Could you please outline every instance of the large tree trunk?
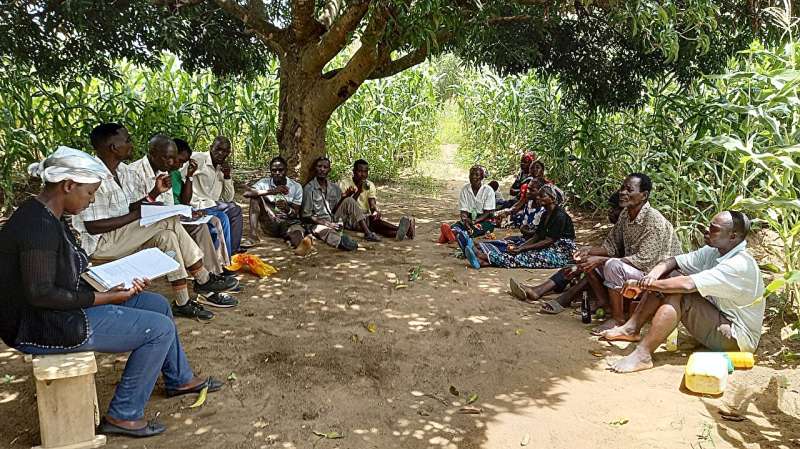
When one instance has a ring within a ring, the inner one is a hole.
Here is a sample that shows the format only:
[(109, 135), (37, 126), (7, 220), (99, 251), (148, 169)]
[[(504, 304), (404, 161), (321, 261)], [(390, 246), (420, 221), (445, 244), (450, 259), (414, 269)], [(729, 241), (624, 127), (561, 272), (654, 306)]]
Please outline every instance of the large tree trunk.
[(297, 64), (284, 63), (280, 70), (280, 84), (279, 119), (277, 137), (280, 153), (287, 161), (290, 176), (296, 177), (304, 183), (311, 178), (312, 163), (317, 158), (326, 154), (326, 135), (327, 125), (332, 113), (341, 102), (337, 102), (324, 93), (323, 84), (325, 80), (318, 74), (308, 74), (303, 72)]

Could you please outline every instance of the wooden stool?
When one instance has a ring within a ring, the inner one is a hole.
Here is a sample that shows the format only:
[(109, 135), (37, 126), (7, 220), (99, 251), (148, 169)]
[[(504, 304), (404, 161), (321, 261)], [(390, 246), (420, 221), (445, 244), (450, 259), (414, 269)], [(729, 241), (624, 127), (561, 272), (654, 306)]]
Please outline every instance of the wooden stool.
[(40, 427), (41, 445), (33, 449), (76, 449), (97, 448), (106, 444), (106, 437), (102, 435), (95, 435), (95, 429), (99, 421), (99, 412), (94, 377), (97, 367), (93, 351), (79, 353), (32, 356), (33, 372), (36, 381), (37, 401)]

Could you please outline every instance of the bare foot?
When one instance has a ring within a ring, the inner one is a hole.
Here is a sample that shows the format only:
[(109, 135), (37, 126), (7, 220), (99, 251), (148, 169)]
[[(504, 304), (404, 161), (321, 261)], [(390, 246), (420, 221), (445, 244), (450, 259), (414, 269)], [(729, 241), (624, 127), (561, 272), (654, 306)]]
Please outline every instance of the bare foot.
[(622, 326), (616, 326), (600, 333), (601, 337), (609, 341), (624, 341), (635, 342), (640, 340), (640, 336), (638, 332), (635, 331), (635, 329), (630, 329), (624, 325)]
[(600, 336), (604, 332), (622, 324), (623, 323), (616, 323), (614, 319), (608, 319), (600, 325), (592, 329), (591, 334)]
[(629, 373), (653, 368), (652, 356), (645, 350), (638, 347), (632, 353), (614, 363), (610, 368), (613, 371), (619, 373)]

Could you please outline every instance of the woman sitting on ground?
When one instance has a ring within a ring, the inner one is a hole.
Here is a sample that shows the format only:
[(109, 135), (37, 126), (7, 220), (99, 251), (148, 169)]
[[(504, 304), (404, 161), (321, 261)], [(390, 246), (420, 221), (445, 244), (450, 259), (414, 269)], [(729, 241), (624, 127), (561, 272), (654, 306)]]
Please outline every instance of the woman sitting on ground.
[(545, 213), (537, 227), (535, 235), (519, 245), (509, 244), (503, 241), (482, 242), (475, 243), (468, 239), (464, 247), (465, 255), (473, 267), (477, 269), (481, 267), (490, 266), (505, 268), (559, 268), (573, 262), (572, 255), (575, 249), (575, 235), (574, 228), (571, 218), (561, 206), (564, 200), (563, 192), (552, 184), (547, 184), (538, 191), (537, 202), (545, 208)]
[[(560, 294), (556, 299), (543, 302), (540, 311), (549, 314), (558, 314), (571, 304), (580, 292), (589, 290), (588, 279), (573, 265), (560, 270), (542, 283), (535, 286), (524, 285), (512, 278), (509, 282), (511, 294), (516, 298), (532, 304), (552, 291)], [(607, 218), (612, 225), (616, 223), (623, 209), (619, 205), (619, 193), (615, 192), (608, 200), (609, 209)], [(593, 312), (606, 304), (594, 303), (592, 307)], [(575, 279), (579, 280), (570, 286)]]
[(135, 280), (131, 288), (117, 287), (106, 292), (96, 292), (79, 277), (88, 266), (88, 256), (78, 245), (69, 229), (61, 220), (64, 213), (76, 215), (89, 206), (102, 180), (112, 176), (103, 164), (84, 152), (60, 146), (57, 151), (40, 163), (31, 165), (29, 171), (44, 181), (44, 188), (38, 196), (27, 200), (16, 210), (0, 232), (0, 292), (4, 295), (0, 317), (0, 336), (7, 345), (27, 354), (54, 354), (93, 351), (111, 353), (131, 352), (115, 394), (99, 427), (99, 433), (146, 437), (162, 433), (167, 428), (158, 422), (144, 420), (144, 409), (159, 375), (163, 374), (167, 397), (198, 392), (207, 386), (209, 392), (219, 390), (223, 384), (211, 378), (202, 379), (194, 375), (181, 346), (168, 301), (161, 295), (142, 291), (148, 286), (148, 280)]
[(494, 191), (488, 184), (482, 184), (487, 174), (484, 166), (476, 165), (469, 170), (469, 183), (465, 184), (460, 193), (458, 203), (460, 214), (460, 221), (453, 224), (441, 223), (439, 243), (448, 243), (456, 241), (456, 233), (463, 233), (471, 237), (479, 237), (492, 232), (495, 228), (494, 213), (496, 207)]
[[(501, 216), (510, 215), (510, 226), (516, 228), (527, 226), (535, 228), (545, 210), (535, 202), (535, 198), (540, 188), (545, 185), (549, 184), (553, 184), (553, 181), (545, 177), (545, 168), (544, 163), (540, 160), (534, 160), (530, 166), (530, 176), (526, 184), (522, 185), (520, 199), (509, 208), (499, 211), (497, 215)], [(529, 192), (528, 196), (525, 192)]]

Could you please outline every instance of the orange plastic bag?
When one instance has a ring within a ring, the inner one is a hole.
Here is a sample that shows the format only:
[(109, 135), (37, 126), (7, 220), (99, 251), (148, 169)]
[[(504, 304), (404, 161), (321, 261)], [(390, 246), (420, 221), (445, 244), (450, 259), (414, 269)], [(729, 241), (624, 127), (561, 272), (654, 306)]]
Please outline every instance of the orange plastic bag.
[(246, 268), (247, 270), (261, 278), (274, 274), (279, 270), (261, 260), (258, 256), (245, 253), (240, 253), (234, 255), (231, 259), (231, 265), (227, 266), (226, 268), (231, 271), (238, 271), (243, 268)]

